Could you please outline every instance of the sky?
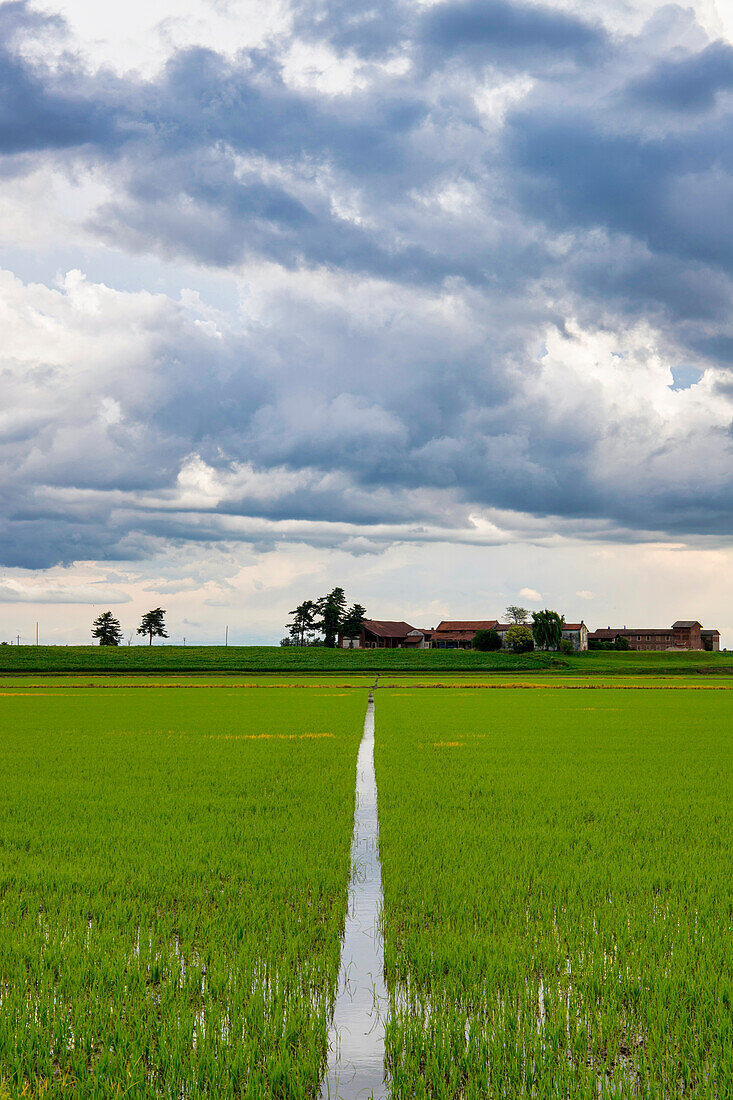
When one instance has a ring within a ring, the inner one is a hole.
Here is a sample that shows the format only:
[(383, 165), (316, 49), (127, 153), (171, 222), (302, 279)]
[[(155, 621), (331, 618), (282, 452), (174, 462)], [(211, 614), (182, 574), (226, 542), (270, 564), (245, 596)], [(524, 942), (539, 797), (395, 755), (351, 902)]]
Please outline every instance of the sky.
[(0, 8), (0, 639), (65, 644), (89, 642), (91, 619), (110, 607), (128, 639), (149, 607), (165, 606), (172, 642), (250, 644), (279, 642), (291, 607), (339, 584), (372, 615), (431, 628), (442, 618), (498, 618), (507, 604), (552, 608), (593, 626), (664, 626), (689, 617), (722, 631), (722, 644), (733, 648), (733, 310), (733, 6), (717, 2), (461, 0), (130, 0), (123, 6), (76, 0), (7, 0)]

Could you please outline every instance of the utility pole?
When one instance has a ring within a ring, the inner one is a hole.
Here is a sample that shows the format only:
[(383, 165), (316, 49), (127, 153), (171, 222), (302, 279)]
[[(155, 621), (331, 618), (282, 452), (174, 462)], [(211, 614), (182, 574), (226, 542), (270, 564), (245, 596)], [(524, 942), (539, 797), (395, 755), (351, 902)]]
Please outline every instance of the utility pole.
[(20, 639), (19, 633), (17, 636), (17, 643), (18, 647), (20, 643), (19, 637)]
[(39, 624), (40, 623), (36, 622), (36, 646), (38, 646), (39, 642)]
[(225, 646), (228, 646), (228, 624), (225, 628)]

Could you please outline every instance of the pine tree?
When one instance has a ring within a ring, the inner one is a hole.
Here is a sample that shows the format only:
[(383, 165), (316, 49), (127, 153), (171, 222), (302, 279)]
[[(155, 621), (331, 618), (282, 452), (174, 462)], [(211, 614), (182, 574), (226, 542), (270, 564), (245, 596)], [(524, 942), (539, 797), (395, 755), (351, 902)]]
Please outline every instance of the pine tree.
[(356, 638), (360, 635), (362, 626), (366, 617), (366, 610), (362, 605), (355, 603), (344, 615), (342, 626), (342, 632), (345, 638), (350, 639)]
[(305, 600), (289, 613), (294, 618), (288, 626), (291, 644), (300, 645), (305, 645), (316, 630), (315, 618), (317, 609), (315, 601)]
[(344, 621), (346, 610), (346, 599), (344, 591), (341, 587), (336, 587), (327, 595), (319, 599), (316, 604), (320, 619), (317, 625), (324, 635), (324, 645), (331, 648), (335, 647), (338, 633)]
[(113, 616), (111, 611), (108, 610), (100, 615), (94, 622), (91, 631), (93, 637), (99, 639), (100, 646), (118, 646), (122, 639), (122, 633), (119, 621)]
[(167, 638), (169, 636), (165, 629), (165, 625), (164, 620), (165, 610), (160, 608), (156, 608), (144, 614), (140, 625), (137, 629), (138, 635), (144, 635), (149, 637), (149, 645), (152, 645), (153, 637)]

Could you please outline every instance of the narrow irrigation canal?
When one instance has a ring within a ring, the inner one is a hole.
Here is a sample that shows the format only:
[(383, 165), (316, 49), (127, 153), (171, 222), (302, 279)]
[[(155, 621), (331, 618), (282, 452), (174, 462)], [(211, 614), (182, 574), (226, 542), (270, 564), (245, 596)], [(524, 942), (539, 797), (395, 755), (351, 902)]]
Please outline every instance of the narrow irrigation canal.
[(328, 1071), (321, 1090), (321, 1100), (376, 1100), (389, 1095), (384, 1080), (384, 1019), (387, 1003), (383, 974), (383, 945), (381, 929), (382, 890), (378, 838), (377, 793), (374, 765), (374, 700), (371, 692), (357, 762), (354, 829), (352, 838), (350, 889), (335, 1009), (329, 1040), (330, 1053)]

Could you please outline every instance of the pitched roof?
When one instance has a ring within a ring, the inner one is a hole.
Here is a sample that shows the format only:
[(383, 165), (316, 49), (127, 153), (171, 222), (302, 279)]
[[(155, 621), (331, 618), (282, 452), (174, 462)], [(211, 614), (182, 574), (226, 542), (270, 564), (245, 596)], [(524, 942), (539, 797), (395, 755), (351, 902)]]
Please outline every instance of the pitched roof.
[(438, 624), (435, 632), (456, 631), (471, 631), (475, 632), (481, 629), (494, 629), (497, 625), (497, 620), (465, 621), (449, 621), (445, 620)]
[(562, 623), (562, 630), (577, 631), (581, 629), (585, 624), (581, 621), (580, 623)]
[(704, 628), (701, 631), (702, 636), (703, 635), (711, 636), (716, 635), (720, 636), (720, 632), (716, 629)]
[(676, 621), (673, 625), (673, 629), (683, 628), (688, 629), (696, 626), (700, 628), (702, 624), (697, 621)]
[(406, 637), (414, 628), (409, 624), (403, 621), (394, 621), (364, 620), (363, 626), (372, 633), (384, 637), (396, 637), (394, 638)]
[(612, 628), (601, 628), (589, 633), (589, 637), (595, 640), (602, 639), (611, 639), (619, 635), (623, 636), (639, 634), (660, 635), (670, 636), (672, 632), (672, 627), (662, 628)]

